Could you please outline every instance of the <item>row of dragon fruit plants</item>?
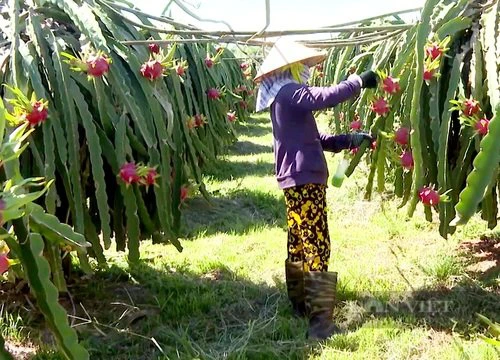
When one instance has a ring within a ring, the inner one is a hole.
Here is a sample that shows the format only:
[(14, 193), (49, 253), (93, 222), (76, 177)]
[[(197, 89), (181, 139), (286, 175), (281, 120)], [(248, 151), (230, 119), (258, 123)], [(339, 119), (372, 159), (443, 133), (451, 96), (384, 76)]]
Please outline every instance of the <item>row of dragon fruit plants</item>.
[[(246, 120), (254, 100), (252, 84), (253, 66), (237, 59), (228, 48), (194, 43), (160, 45), (175, 39), (162, 28), (156, 29), (146, 14), (124, 7), (122, 2), (57, 0), (9, 1), (9, 21), (0, 23), (6, 41), (2, 42), (0, 122), (2, 176), (2, 194), (0, 198), (0, 277), (11, 282), (26, 280), (63, 354), (69, 359), (89, 359), (89, 354), (78, 342), (77, 334), (68, 324), (66, 312), (58, 302), (58, 293), (66, 291), (64, 262), (74, 253), (83, 272), (92, 272), (91, 262), (105, 267), (104, 250), (111, 247), (128, 252), (129, 261), (134, 262), (140, 259), (140, 239), (151, 239), (155, 242), (170, 242), (182, 251), (178, 238), (183, 200), (196, 191), (208, 197), (202, 178), (203, 172), (236, 138), (234, 122)], [(0, 335), (0, 357), (11, 357), (3, 348), (3, 340)], [(132, 21), (121, 12), (133, 10), (137, 20)], [(122, 41), (142, 41), (139, 45), (127, 46)]]
[[(29, 144), (19, 159), (19, 175), (25, 178), (42, 177), (52, 184), (37, 201), (46, 211), (84, 236), (81, 243), (67, 241), (54, 230), (47, 239), (60, 245), (66, 252), (76, 251), (83, 270), (91, 271), (89, 260), (93, 257), (99, 265), (105, 265), (104, 249), (115, 246), (117, 250), (128, 251), (129, 260), (138, 261), (140, 239), (151, 239), (155, 242), (171, 242), (181, 251), (181, 245), (178, 240), (183, 200), (197, 191), (208, 197), (202, 178), (202, 171), (237, 138), (233, 123), (246, 120), (254, 100), (252, 82), (253, 66), (236, 58), (227, 47), (195, 44), (157, 44), (154, 40), (172, 40), (172, 36), (156, 32), (146, 14), (136, 13), (141, 23), (132, 24), (109, 2), (56, 1), (13, 2), (9, 11), (13, 15), (8, 27), (1, 30), (6, 34), (13, 34), (4, 50), (6, 56), (1, 68), (2, 96), (6, 109), (7, 135), (25, 122), (31, 130), (26, 140)], [(63, 279), (60, 255), (51, 265), (52, 277)], [(142, 44), (132, 46), (122, 45), (126, 40), (144, 40)], [(64, 280), (58, 283), (59, 290), (65, 290)], [(10, 256), (16, 259), (17, 255), (11, 248)]]
[[(377, 135), (377, 141), (344, 155), (351, 161), (345, 175), (350, 175), (364, 155), (370, 171), (366, 188), (366, 198), (371, 198), (374, 186), (380, 192), (389, 192), (402, 199), (401, 207), (407, 205), (408, 214), (412, 216), (419, 202), (423, 204), (427, 220), (432, 221), (434, 211), (438, 213), (441, 235), (445, 237), (478, 212), (491, 229), (497, 225), (498, 213), (500, 146), (500, 19), (500, 1), (472, 2), (464, 0), (453, 2), (427, 0), (423, 9), (421, 22), (398, 35), (384, 41), (366, 45), (355, 45), (332, 49), (325, 63), (318, 65), (313, 73), (314, 82), (324, 85), (340, 81), (345, 74), (359, 69), (374, 68), (380, 73), (381, 85), (377, 90), (365, 90), (358, 99), (335, 108), (332, 123), (335, 131), (369, 131)], [(383, 17), (362, 25), (401, 24), (401, 18)], [(358, 34), (345, 34), (340, 37), (347, 39), (351, 36), (363, 35), (361, 30)]]

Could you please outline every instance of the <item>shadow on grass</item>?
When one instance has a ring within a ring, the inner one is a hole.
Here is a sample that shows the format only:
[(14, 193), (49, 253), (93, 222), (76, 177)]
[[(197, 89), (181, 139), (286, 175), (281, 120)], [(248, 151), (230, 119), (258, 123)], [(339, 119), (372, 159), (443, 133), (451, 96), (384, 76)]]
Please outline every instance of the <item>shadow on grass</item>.
[[(462, 261), (469, 264), (467, 268), (447, 262), (441, 264), (442, 266), (432, 270), (428, 276), (438, 282), (430, 286), (414, 289), (406, 292), (396, 291), (383, 291), (372, 293), (361, 293), (348, 289), (339, 289), (339, 296), (344, 305), (339, 307), (339, 315), (344, 321), (346, 327), (351, 328), (358, 326), (369, 318), (380, 319), (389, 318), (413, 326), (421, 326), (448, 333), (456, 333), (466, 337), (475, 334), (484, 333), (484, 327), (480, 322), (476, 314), (481, 314), (496, 322), (500, 322), (500, 288), (498, 282), (498, 252), (493, 251), (500, 242), (497, 236), (483, 235), (478, 241), (463, 242), (459, 248), (468, 250), (460, 253), (460, 258), (454, 261)], [(490, 266), (487, 271), (471, 271), (470, 265), (483, 264), (486, 260)], [(451, 278), (457, 279), (452, 287), (443, 285)]]
[(230, 161), (226, 159), (218, 159), (217, 164), (206, 168), (205, 175), (217, 181), (223, 181), (243, 178), (247, 176), (255, 176), (262, 177), (272, 175), (274, 174), (274, 166), (271, 162), (261, 161), (252, 162), (244, 161)]
[(385, 292), (370, 294), (338, 294), (345, 300), (344, 307), (339, 309), (339, 316), (348, 328), (355, 328), (368, 319), (380, 319), (389, 318), (408, 325), (429, 327), (435, 330), (449, 333), (454, 332), (466, 336), (476, 333), (482, 333), (476, 313), (480, 313), (496, 321), (500, 320), (500, 294), (486, 290), (477, 285), (464, 283), (450, 288), (421, 288), (407, 293), (395, 292), (391, 293)]
[(242, 190), (231, 193), (231, 197), (213, 197), (210, 204), (203, 197), (198, 197), (191, 200), (187, 203), (187, 207), (183, 211), (183, 233), (188, 238), (195, 238), (201, 236), (207, 236), (219, 233), (224, 233), (245, 234), (253, 230), (268, 226), (286, 226), (286, 215), (284, 195), (277, 198), (273, 194), (257, 191)]
[(229, 153), (237, 155), (246, 155), (266, 153), (272, 153), (272, 147), (270, 146), (256, 144), (252, 142), (248, 141), (239, 141), (229, 148)]
[(262, 113), (260, 114), (254, 114), (246, 121), (242, 121), (237, 123), (238, 126), (243, 126), (255, 124), (265, 125), (270, 126), (271, 122), (269, 114)]
[[(305, 340), (306, 321), (292, 316), (285, 293), (284, 284), (276, 279), (277, 286), (258, 284), (238, 276), (223, 264), (218, 262), (207, 263), (201, 273), (194, 273), (181, 265), (174, 268), (167, 264), (152, 266), (159, 258), (155, 255), (126, 270), (115, 265), (87, 280), (81, 280), (70, 286), (71, 298), (63, 298), (62, 302), (69, 314), (75, 316), (74, 325), (84, 346), (91, 352), (91, 359), (127, 360), (166, 359), (305, 359), (312, 355), (321, 353), (321, 345), (313, 345)], [(354, 299), (337, 307), (337, 321), (343, 321), (348, 330), (352, 331), (369, 321), (374, 328), (383, 330), (383, 326), (395, 326), (390, 322), (372, 322), (373, 319), (394, 319), (402, 326), (421, 326), (448, 333), (453, 331), (467, 337), (484, 331), (474, 315), (477, 311), (495, 321), (499, 320), (499, 296), (473, 285), (462, 284), (450, 289), (418, 289), (408, 294), (384, 293), (367, 296), (339, 291), (340, 299)], [(355, 353), (359, 344), (357, 338), (340, 337), (334, 339), (336, 348)], [(32, 342), (50, 344), (51, 340), (37, 330), (30, 333)], [(32, 359), (60, 360), (64, 358), (52, 351), (45, 351)], [(24, 309), (43, 330), (41, 315), (36, 316), (36, 310)], [(407, 295), (404, 301), (385, 300), (389, 296), (394, 296)], [(357, 308), (352, 306), (353, 301), (357, 303)]]
[(463, 256), (467, 258), (468, 265), (467, 270), (470, 275), (479, 279), (488, 286), (499, 286), (498, 281), (500, 274), (500, 231), (481, 236), (479, 239), (464, 242), (460, 245), (463, 252)]
[(264, 121), (255, 119), (255, 122), (252, 118), (252, 122), (238, 124), (236, 128), (237, 134), (243, 134), (249, 137), (260, 137), (264, 136), (269, 135), (270, 131), (270, 120), (266, 120)]
[[(303, 359), (316, 350), (307, 345), (305, 338), (306, 324), (305, 320), (294, 318), (281, 289), (263, 284), (257, 284), (237, 276), (221, 263), (208, 264), (202, 274), (194, 274), (183, 268), (153, 268), (147, 259), (125, 271), (120, 267), (112, 266), (107, 270), (99, 273), (91, 280), (80, 282), (70, 290), (78, 317), (93, 320), (87, 324), (79, 319), (77, 329), (85, 347), (90, 351), (92, 359), (126, 360), (177, 359)], [(40, 354), (36, 359), (58, 359)], [(71, 304), (66, 303), (66, 307), (71, 314)]]

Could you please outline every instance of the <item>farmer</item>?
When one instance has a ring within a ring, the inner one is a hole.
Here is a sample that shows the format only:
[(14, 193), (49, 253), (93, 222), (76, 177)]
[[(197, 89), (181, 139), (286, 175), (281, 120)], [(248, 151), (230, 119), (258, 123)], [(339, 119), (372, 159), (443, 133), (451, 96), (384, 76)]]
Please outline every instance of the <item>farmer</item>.
[(327, 55), (288, 40), (278, 40), (263, 62), (254, 81), (260, 83), (257, 99), (256, 110), (261, 111), (270, 107), (274, 141), (275, 171), (279, 187), (284, 190), (287, 210), (288, 230), (288, 257), (285, 263), (285, 271), (288, 296), (296, 316), (309, 316), (308, 338), (318, 340), (327, 338), (340, 331), (332, 321), (333, 308), (336, 296), (337, 273), (327, 271), (330, 255), (330, 240), (327, 222), (326, 203), (326, 191), (328, 175), (327, 165), (323, 151), (339, 152), (344, 149), (352, 149), (358, 147), (364, 140), (373, 141), (369, 134), (359, 133), (332, 135), (319, 133), (313, 114), (314, 111), (332, 107), (356, 96), (362, 88), (373, 88), (377, 86), (377, 75), (372, 71), (367, 71), (358, 76), (354, 74), (337, 85), (326, 87), (311, 87), (305, 84), (309, 77), (309, 68), (323, 61)]

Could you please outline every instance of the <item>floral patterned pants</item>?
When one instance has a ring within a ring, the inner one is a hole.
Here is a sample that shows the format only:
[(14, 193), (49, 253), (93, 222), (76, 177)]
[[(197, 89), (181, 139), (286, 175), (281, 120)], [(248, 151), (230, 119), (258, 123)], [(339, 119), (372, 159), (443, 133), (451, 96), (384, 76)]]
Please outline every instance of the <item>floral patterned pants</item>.
[(330, 241), (328, 229), (326, 207), (326, 185), (314, 184), (308, 184), (284, 189), (287, 209), (288, 233), (288, 260), (293, 262), (298, 261), (304, 261), (304, 271), (327, 271), (330, 254)]

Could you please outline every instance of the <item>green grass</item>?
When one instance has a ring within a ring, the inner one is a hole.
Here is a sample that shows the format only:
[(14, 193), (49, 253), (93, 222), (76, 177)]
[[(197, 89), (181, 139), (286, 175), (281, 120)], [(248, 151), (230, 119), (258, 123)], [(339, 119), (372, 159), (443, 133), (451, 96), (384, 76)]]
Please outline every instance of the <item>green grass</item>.
[(3, 314), (3, 310), (0, 314), (0, 333), (4, 334), (4, 336), (9, 338), (10, 340), (19, 342), (23, 340), (25, 336), (24, 333), (23, 321), (19, 314), (15, 315), (11, 313), (7, 313)]
[[(412, 219), (406, 218), (404, 210), (398, 210), (399, 201), (376, 197), (370, 202), (364, 201), (362, 189), (366, 181), (366, 168), (362, 165), (340, 188), (328, 188), (329, 223), (332, 242), (331, 269), (339, 273), (337, 320), (347, 333), (320, 344), (305, 341), (306, 321), (293, 317), (287, 301), (284, 282), (284, 263), (286, 252), (285, 208), (283, 194), (278, 188), (273, 174), (272, 135), (268, 118), (264, 114), (237, 126), (239, 141), (206, 173), (205, 182), (213, 197), (210, 204), (200, 197), (189, 199), (184, 206), (182, 253), (168, 245), (143, 244), (140, 264), (129, 267), (124, 253), (107, 252), (110, 268), (70, 285), (71, 298), (62, 299), (85, 346), (90, 350), (92, 359), (416, 359), (500, 359), (498, 350), (478, 339), (477, 335), (485, 332), (474, 314), (478, 312), (496, 321), (500, 320), (500, 285), (497, 276), (485, 275), (473, 267), (478, 261), (476, 248), (459, 245), (485, 236), (496, 245), (500, 237), (476, 218), (446, 240), (439, 236), (437, 223), (426, 223), (421, 207)], [(61, 359), (52, 349), (39, 314), (11, 307), (9, 312), (2, 313), (1, 332), (11, 341), (43, 344), (34, 359)], [(331, 174), (335, 171), (333, 155), (327, 154)]]

